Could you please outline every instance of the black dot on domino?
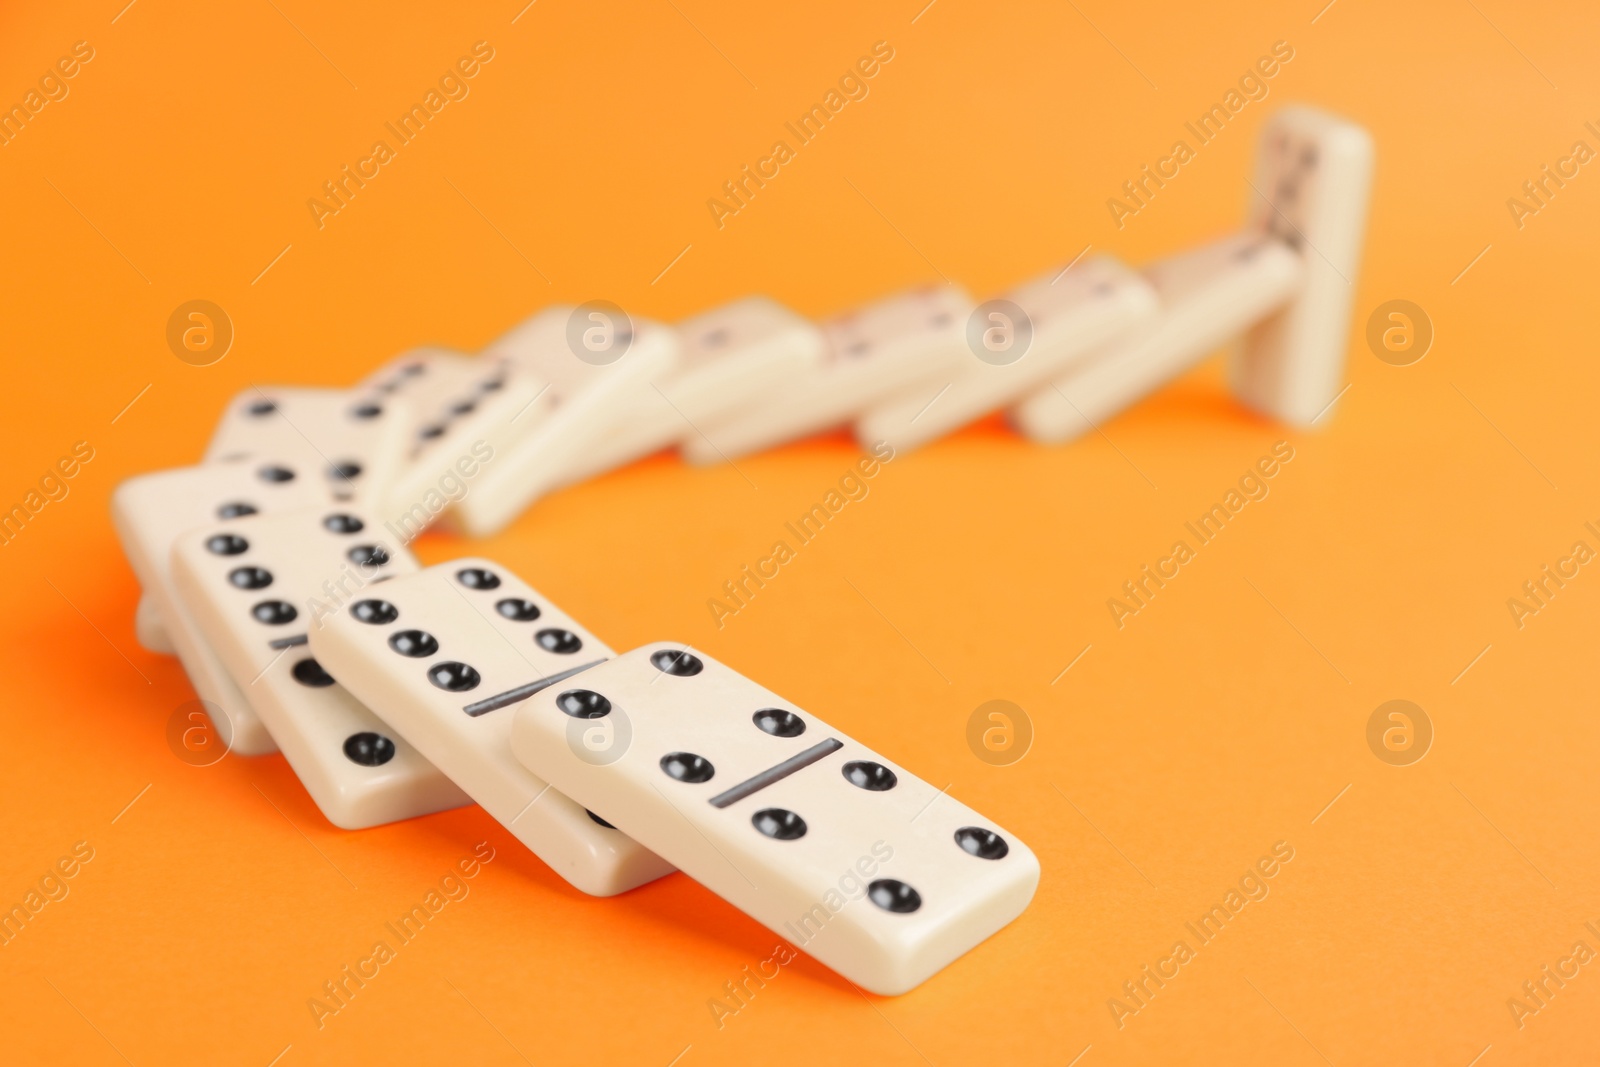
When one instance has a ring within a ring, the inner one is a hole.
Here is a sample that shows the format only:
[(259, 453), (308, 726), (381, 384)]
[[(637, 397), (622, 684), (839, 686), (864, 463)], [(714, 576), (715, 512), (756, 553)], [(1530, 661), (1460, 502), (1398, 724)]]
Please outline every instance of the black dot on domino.
[(615, 826), (609, 822), (588, 809), (585, 809), (586, 813), (590, 819), (599, 825), (606, 828), (616, 830)]
[(313, 658), (308, 658), (297, 661), (291, 670), (292, 677), (299, 683), (308, 687), (320, 688), (332, 686), (335, 682), (332, 676)]
[(565, 655), (575, 653), (582, 648), (582, 640), (566, 629), (551, 628), (538, 631), (535, 637), (536, 643), (544, 650), (552, 653)]
[(467, 664), (453, 661), (448, 661), (434, 665), (428, 671), (429, 681), (437, 687), (450, 692), (464, 692), (474, 688), (481, 682), (481, 676), (476, 669)]
[(491, 393), (499, 391), (504, 388), (504, 379), (500, 378), (494, 378), (482, 382), (478, 387), (481, 392), (486, 393)]
[(1009, 845), (1000, 835), (992, 831), (970, 826), (958, 829), (954, 836), (956, 843), (967, 853), (978, 858), (989, 860), (998, 860), (1004, 858), (1009, 852)]
[(329, 468), (328, 473), (330, 478), (340, 480), (354, 479), (362, 473), (363, 468), (358, 462), (346, 460), (333, 463)]
[(357, 565), (379, 567), (387, 564), (391, 558), (383, 547), (376, 545), (360, 545), (348, 550), (347, 557)]
[(495, 605), (498, 613), (509, 620), (522, 622), (537, 620), (541, 614), (540, 608), (531, 601), (520, 598), (507, 598), (499, 601)]
[(755, 712), (752, 718), (755, 725), (763, 731), (776, 737), (791, 738), (804, 734), (806, 727), (804, 720), (794, 712), (781, 709), (769, 708)]
[(247, 414), (254, 417), (263, 417), (277, 411), (277, 406), (273, 401), (263, 399), (251, 403), (247, 408)]
[(703, 339), (703, 343), (706, 348), (719, 348), (726, 344), (728, 339), (728, 331), (724, 328), (718, 328), (706, 334)]
[(240, 589), (253, 590), (264, 588), (272, 584), (273, 576), (269, 570), (255, 566), (241, 566), (229, 572), (228, 577), (229, 583)]
[(257, 474), (262, 480), (271, 483), (284, 483), (295, 479), (295, 472), (285, 467), (274, 465), (269, 465), (258, 469)]
[(364, 766), (375, 767), (386, 763), (394, 757), (396, 749), (393, 741), (379, 734), (371, 732), (362, 732), (348, 737), (343, 746), (345, 754), (351, 761)]
[(660, 766), (664, 773), (675, 780), (690, 784), (697, 784), (707, 782), (714, 776), (715, 770), (710, 761), (696, 754), (684, 752), (674, 752), (661, 757)]
[(352, 615), (359, 621), (373, 625), (385, 625), (397, 620), (399, 613), (393, 605), (385, 601), (374, 599), (357, 601), (351, 608)]
[(685, 677), (699, 674), (704, 666), (702, 661), (688, 652), (681, 650), (661, 650), (651, 654), (650, 661), (658, 670), (670, 675)]
[(841, 770), (844, 778), (856, 787), (870, 791), (884, 791), (894, 788), (897, 783), (897, 777), (890, 769), (883, 765), (872, 761), (851, 761), (843, 766)]
[(415, 658), (425, 658), (436, 654), (439, 649), (438, 641), (430, 634), (424, 631), (412, 629), (400, 631), (390, 636), (387, 643), (396, 652), (404, 656)]
[(420, 362), (408, 364), (401, 369), (402, 376), (410, 377), (418, 376), (426, 372), (427, 367), (426, 364)]
[(596, 692), (581, 689), (565, 691), (558, 696), (556, 701), (559, 708), (570, 717), (588, 719), (600, 718), (610, 713), (612, 706), (608, 699)]
[(920, 895), (915, 889), (905, 883), (895, 879), (877, 879), (868, 886), (868, 896), (876, 906), (891, 913), (906, 914), (917, 911), (922, 903)]
[(341, 513), (335, 513), (327, 516), (323, 519), (323, 524), (326, 529), (336, 534), (352, 534), (361, 531), (364, 527), (362, 520), (352, 515)]
[(430, 440), (442, 436), (445, 432), (445, 427), (437, 424), (433, 424), (424, 427), (418, 431), (418, 436), (424, 440)]
[(238, 555), (248, 551), (249, 543), (246, 539), (235, 534), (217, 534), (207, 539), (205, 545), (208, 551), (215, 555), (228, 556)]
[(752, 817), (752, 825), (765, 836), (779, 840), (794, 840), (804, 836), (807, 831), (807, 826), (803, 818), (794, 812), (779, 808), (769, 808), (756, 812)]
[(479, 568), (465, 568), (457, 573), (457, 579), (465, 587), (475, 590), (491, 590), (499, 587), (501, 583), (497, 575), (487, 569)]
[(272, 626), (281, 626), (293, 621), (298, 613), (294, 606), (282, 600), (267, 600), (258, 603), (252, 607), (251, 614), (260, 623)]
[(373, 403), (364, 403), (356, 406), (352, 410), (352, 415), (357, 418), (364, 419), (374, 418), (382, 414), (383, 409), (380, 405)]
[(459, 415), (469, 414), (476, 409), (476, 402), (471, 400), (466, 400), (453, 405), (450, 410), (452, 414)]
[(219, 519), (231, 519), (256, 514), (259, 510), (253, 505), (246, 502), (229, 502), (218, 506), (217, 515)]

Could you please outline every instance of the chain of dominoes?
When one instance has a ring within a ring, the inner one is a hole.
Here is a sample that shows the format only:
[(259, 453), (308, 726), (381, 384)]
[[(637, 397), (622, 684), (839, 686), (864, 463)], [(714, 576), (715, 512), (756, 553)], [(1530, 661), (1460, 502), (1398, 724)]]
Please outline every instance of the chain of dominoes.
[(115, 491), (114, 523), (143, 588), (136, 628), (145, 647), (178, 655), (225, 745), (244, 756), (280, 750), (329, 821), (351, 831), (476, 802), (572, 885), (589, 894), (614, 895), (679, 869), (860, 986), (885, 995), (909, 990), (1008, 923), (1030, 902), (1040, 874), (1037, 858), (1016, 836), (810, 713), (685, 644), (651, 644), (620, 655), (499, 562), (468, 558), (422, 569), (405, 544), (440, 518), (473, 535), (493, 534), (545, 493), (674, 445), (691, 464), (719, 462), (848, 423), (862, 441), (908, 451), (1002, 407), (1028, 438), (1061, 442), (1089, 430), (1233, 338), (1232, 387), (1244, 403), (1295, 424), (1315, 421), (1339, 389), (1372, 164), (1371, 142), (1360, 128), (1309, 108), (1278, 112), (1263, 135), (1243, 231), (1136, 272), (1102, 255), (1053, 272), (979, 308), (956, 286), (917, 290), (817, 327), (768, 299), (749, 298), (670, 327), (599, 307), (547, 309), (474, 358), (434, 349), (405, 354), (351, 389), (253, 387), (229, 405), (201, 465), (133, 477)]

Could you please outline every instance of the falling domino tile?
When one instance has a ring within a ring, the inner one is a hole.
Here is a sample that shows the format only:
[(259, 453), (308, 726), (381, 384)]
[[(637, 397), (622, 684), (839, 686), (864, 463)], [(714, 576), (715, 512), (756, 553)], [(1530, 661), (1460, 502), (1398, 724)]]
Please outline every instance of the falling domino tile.
[(532, 428), (552, 400), (548, 380), (498, 356), (468, 358), (437, 351), (396, 360), (382, 375), (368, 381), (369, 388), (396, 398), (413, 397), (416, 404), (426, 403), (425, 414), (415, 424), (408, 447), (402, 451), (404, 465), (376, 508), (386, 525), (406, 542), (436, 521), (481, 481), (481, 472), (506, 454), (512, 441)]
[[(362, 387), (352, 390), (270, 385), (245, 388), (226, 405), (204, 456), (205, 464), (266, 456), (291, 465), (308, 477), (316, 473), (322, 478), (329, 501), (360, 501), (374, 499), (383, 493), (401, 469), (404, 444), (415, 416), (410, 402), (400, 398), (372, 398)], [(170, 655), (176, 649), (151, 595), (142, 593), (135, 617), (136, 635), (143, 648)]]
[(301, 469), (319, 472), (325, 481), (330, 500), (358, 502), (382, 494), (399, 472), (406, 436), (414, 420), (409, 401), (398, 398), (379, 400), (363, 396), (363, 391), (272, 385), (246, 388), (228, 404), (206, 451), (205, 462), (266, 456), (295, 462)]
[(405, 436), (406, 444), (401, 456), (402, 462), (408, 462), (416, 447), (419, 430), (437, 418), (437, 408), (441, 399), (464, 394), (483, 377), (483, 366), (474, 357), (435, 346), (424, 346), (412, 349), (388, 361), (360, 381), (353, 389), (367, 399), (378, 403), (392, 398), (406, 402), (412, 415), (412, 424)]
[(1284, 241), (1298, 252), (1305, 263), (1305, 278), (1296, 296), (1280, 311), (1248, 330), (1230, 361), (1230, 380), (1235, 395), (1247, 405), (1280, 420), (1303, 426), (1317, 420), (1338, 395), (1341, 385), (1375, 154), (1370, 135), (1362, 127), (1309, 107), (1288, 107), (1273, 115), (1261, 135), (1250, 197), (1250, 226)]
[(308, 635), (312, 654), (345, 688), (404, 737), (564, 879), (585, 893), (604, 896), (619, 893), (669, 873), (673, 868), (594, 813), (585, 810), (524, 767), (511, 752), (510, 735), (515, 707), (543, 688), (558, 685), (612, 656), (609, 648), (498, 562), (468, 557), (366, 587)]
[[(1144, 278), (1109, 256), (1095, 256), (1065, 270), (1053, 271), (1013, 291), (1005, 298), (1022, 311), (1022, 321), (1005, 311), (990, 311), (991, 330), (1002, 331), (1003, 342), (992, 362), (973, 353), (944, 383), (934, 382), (890, 399), (857, 419), (855, 430), (858, 440), (868, 447), (885, 440), (898, 451), (910, 450), (942, 437), (1022, 397), (1118, 335), (1154, 313), (1159, 301)], [(1014, 346), (1022, 351), (1019, 357), (1008, 353)]]
[(679, 442), (705, 441), (705, 429), (736, 413), (760, 406), (766, 396), (787, 395), (790, 382), (816, 369), (826, 348), (822, 331), (779, 303), (764, 297), (749, 297), (683, 321), (676, 328), (683, 347), (678, 367), (661, 382), (647, 382), (633, 388), (562, 477), (563, 485), (583, 481)]
[(290, 463), (259, 459), (157, 471), (121, 482), (112, 495), (112, 519), (125, 553), (146, 595), (152, 598), (157, 613), (199, 698), (208, 705), (215, 728), (228, 749), (244, 756), (276, 752), (276, 743), (207, 641), (197, 621), (182, 604), (173, 585), (170, 552), (175, 539), (190, 529), (215, 522), (313, 507), (329, 502), (320, 464), (306, 471)]
[(680, 357), (680, 342), (675, 330), (656, 322), (586, 305), (577, 309), (561, 307), (547, 309), (486, 350), (482, 358), (502, 358), (521, 373), (547, 385), (540, 402), (542, 409), (525, 432), (496, 446), (493, 462), (485, 463), (468, 493), (455, 506), (454, 515), (462, 530), (473, 536), (491, 536), (516, 518), (527, 507), (562, 482), (563, 474), (577, 461), (620, 399), (675, 370)]
[(682, 451), (687, 461), (698, 464), (719, 463), (843, 425), (891, 394), (930, 380), (946, 381), (970, 355), (964, 333), (974, 305), (969, 296), (957, 286), (930, 286), (900, 294), (822, 323), (826, 352), (814, 367), (782, 382), (769, 396), (757, 398), (684, 440)]
[(214, 650), (266, 726), (313, 801), (333, 825), (352, 831), (468, 804), (469, 798), (333, 678), (307, 650), (308, 633), (339, 601), (368, 586), (418, 571), (418, 563), (368, 516), (344, 504), (326, 504), (309, 510), (219, 522), (189, 531), (174, 542), (171, 558), (174, 584), (185, 606), (202, 626)]
[(1017, 918), (1032, 898), (1040, 875), (1039, 861), (1022, 841), (941, 790), (726, 666), (680, 645), (652, 644), (623, 654), (533, 696), (514, 713), (510, 745), (524, 765), (778, 934), (857, 984), (884, 995), (903, 994)]
[(1279, 307), (1298, 290), (1304, 276), (1303, 260), (1282, 241), (1256, 233), (1239, 234), (1151, 265), (1143, 272), (1161, 301), (1156, 314), (1011, 409), (1011, 421), (1025, 436), (1040, 442), (1063, 442), (1084, 434), (1157, 389)]

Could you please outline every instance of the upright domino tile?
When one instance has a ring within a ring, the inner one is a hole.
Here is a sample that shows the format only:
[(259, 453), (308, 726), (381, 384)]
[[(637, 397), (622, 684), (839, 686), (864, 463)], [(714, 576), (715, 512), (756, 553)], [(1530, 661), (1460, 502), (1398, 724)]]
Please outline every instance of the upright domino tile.
[(827, 350), (815, 368), (782, 383), (771, 394), (754, 400), (706, 426), (703, 433), (686, 438), (681, 449), (688, 462), (702, 464), (721, 462), (843, 425), (889, 395), (932, 380), (947, 381), (971, 355), (964, 334), (974, 306), (969, 296), (956, 285), (922, 287), (832, 319), (821, 326)]
[(547, 309), (486, 350), (482, 358), (501, 358), (547, 385), (543, 411), (524, 434), (499, 451), (455, 509), (454, 516), (464, 530), (472, 536), (489, 536), (499, 531), (537, 499), (561, 484), (595, 439), (597, 428), (610, 426), (630, 394), (671, 373), (678, 364), (681, 346), (675, 330), (650, 320), (632, 318), (612, 310), (589, 309), (587, 305), (576, 310), (562, 307)]
[(682, 441), (706, 443), (705, 430), (723, 419), (766, 407), (771, 397), (787, 393), (794, 380), (818, 368), (826, 345), (823, 334), (814, 324), (767, 297), (748, 297), (686, 320), (676, 327), (682, 346), (678, 366), (660, 382), (648, 381), (632, 389), (592, 442), (587, 445), (562, 477), (566, 484), (583, 481)]
[(146, 596), (151, 597), (164, 629), (200, 699), (218, 710), (213, 722), (226, 747), (244, 756), (275, 752), (276, 744), (209, 644), (201, 627), (180, 601), (172, 584), (170, 553), (174, 541), (188, 529), (255, 514), (269, 514), (326, 505), (327, 492), (320, 465), (307, 471), (287, 462), (256, 459), (169, 470), (134, 477), (121, 483), (112, 495), (112, 519), (126, 555)]
[[(910, 772), (718, 662), (671, 644), (652, 644), (626, 653), (536, 695), (516, 712), (510, 743), (523, 763), (715, 892), (852, 981), (878, 994), (897, 995), (919, 984), (1010, 922), (1028, 905), (1039, 879), (1039, 862), (1022, 841)], [(604, 729), (610, 745), (597, 747), (588, 739)]]
[(1244, 337), (1230, 363), (1231, 387), (1240, 400), (1260, 411), (1290, 423), (1308, 426), (1326, 410), (1340, 391), (1375, 157), (1371, 137), (1362, 127), (1308, 107), (1286, 107), (1275, 114), (1263, 129), (1250, 194), (1250, 226), (1288, 243), (1303, 259), (1305, 279), (1296, 296), (1281, 311), (1253, 327)]
[(1010, 419), (1025, 436), (1040, 442), (1062, 442), (1084, 434), (1157, 389), (1278, 308), (1299, 291), (1304, 275), (1303, 261), (1287, 244), (1256, 232), (1238, 234), (1150, 265), (1143, 272), (1161, 302), (1153, 318), (1118, 338), (1012, 408)]
[(1154, 313), (1158, 300), (1147, 281), (1111, 257), (1098, 256), (1045, 275), (1011, 292), (1006, 298), (1023, 313), (1018, 322), (1014, 313), (994, 311), (982, 336), (999, 338), (984, 359), (975, 350), (944, 382), (934, 381), (901, 393), (867, 411), (855, 424), (856, 438), (867, 446), (885, 440), (898, 451), (910, 450), (946, 435), (1028, 394), (1122, 332)]
[(510, 749), (511, 718), (517, 703), (610, 657), (613, 651), (503, 566), (485, 559), (459, 559), (370, 587), (310, 632), (310, 649), (319, 663), (567, 881), (592, 896), (617, 894), (671, 872), (669, 864), (553, 789), (520, 764)]
[(206, 451), (205, 462), (266, 456), (296, 462), (303, 470), (316, 471), (325, 482), (330, 499), (345, 501), (369, 500), (385, 491), (400, 470), (407, 434), (414, 420), (409, 402), (401, 398), (375, 399), (353, 390), (272, 385), (246, 388), (228, 404)]
[(173, 582), (177, 592), (319, 808), (332, 824), (351, 831), (469, 804), (464, 793), (338, 683), (309, 652), (307, 635), (322, 615), (377, 584), (420, 569), (408, 550), (391, 542), (370, 516), (341, 505), (324, 505), (313, 509), (202, 526), (179, 537), (172, 547)]

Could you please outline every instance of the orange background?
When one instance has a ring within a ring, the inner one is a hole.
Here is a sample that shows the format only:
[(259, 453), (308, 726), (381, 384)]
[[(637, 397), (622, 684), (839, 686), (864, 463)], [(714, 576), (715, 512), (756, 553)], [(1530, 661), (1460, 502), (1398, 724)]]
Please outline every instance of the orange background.
[[(1594, 674), (1600, 575), (1592, 564), (1519, 631), (1505, 602), (1600, 520), (1592, 295), (1600, 184), (1590, 165), (1519, 231), (1504, 203), (1600, 119), (1600, 14), (1589, 4), (1335, 2), (1188, 5), (907, 3), (806, 5), (773, 15), (745, 2), (350, 5), (113, 1), (7, 6), (0, 16), (0, 101), (18, 100), (79, 39), (96, 55), (0, 156), (6, 225), (2, 501), (8, 507), (80, 439), (96, 457), (0, 556), (6, 680), (0, 903), (12, 904), (79, 839), (96, 855), (0, 956), (0, 1032), (13, 1062), (298, 1064), (470, 1059), (473, 1063), (1042, 1062), (1511, 1063), (1575, 1062), (1600, 1021), (1600, 963), (1591, 963), (1519, 1030), (1505, 1002), (1600, 922)], [(125, 476), (197, 460), (224, 399), (250, 382), (348, 383), (404, 348), (429, 341), (473, 351), (545, 303), (602, 298), (668, 321), (759, 291), (818, 317), (943, 274), (985, 297), (1093, 247), (1141, 264), (1236, 225), (1259, 124), (1287, 100), (1321, 104), (1371, 128), (1379, 156), (1344, 397), (1319, 433), (1289, 432), (1234, 406), (1215, 360), (1085, 440), (1061, 449), (1029, 445), (995, 420), (895, 462), (745, 610), (715, 630), (705, 601), (843, 473), (856, 451), (836, 436), (704, 471), (661, 457), (552, 497), (490, 541), (424, 540), (425, 561), (471, 552), (503, 560), (618, 648), (667, 637), (693, 642), (919, 772), (1030, 842), (1045, 867), (1037, 899), (1016, 923), (905, 997), (867, 998), (810, 959), (799, 959), (718, 1030), (706, 1001), (771, 953), (775, 937), (680, 875), (612, 900), (584, 899), (475, 807), (353, 834), (329, 826), (278, 756), (188, 767), (165, 744), (167, 718), (193, 695), (176, 661), (140, 650), (131, 631), (137, 589), (108, 523), (108, 493)], [(1119, 232), (1104, 203), (1281, 38), (1296, 50), (1270, 89)], [(720, 231), (704, 203), (880, 39), (896, 50), (870, 89)], [(470, 89), (320, 231), (304, 204), (479, 39), (496, 49)], [(1297, 455), (1225, 532), (1119, 632), (1104, 604), (1280, 438)], [(498, 850), (470, 890), (319, 1031), (305, 1004), (481, 840)], [(1280, 839), (1296, 856), (1220, 936), (1120, 1030), (1106, 1004)], [(1370, 310), (1392, 297), (1417, 301), (1438, 330), (1432, 352), (1405, 369), (1375, 360), (1361, 337)], [(179, 363), (163, 340), (171, 309), (196, 297), (223, 305), (238, 330), (232, 353), (206, 369)], [(993, 768), (967, 750), (967, 716), (997, 697), (1025, 708), (1037, 737), (1020, 763)], [(1421, 763), (1389, 767), (1366, 747), (1368, 716), (1395, 697), (1419, 703), (1437, 732)]]

